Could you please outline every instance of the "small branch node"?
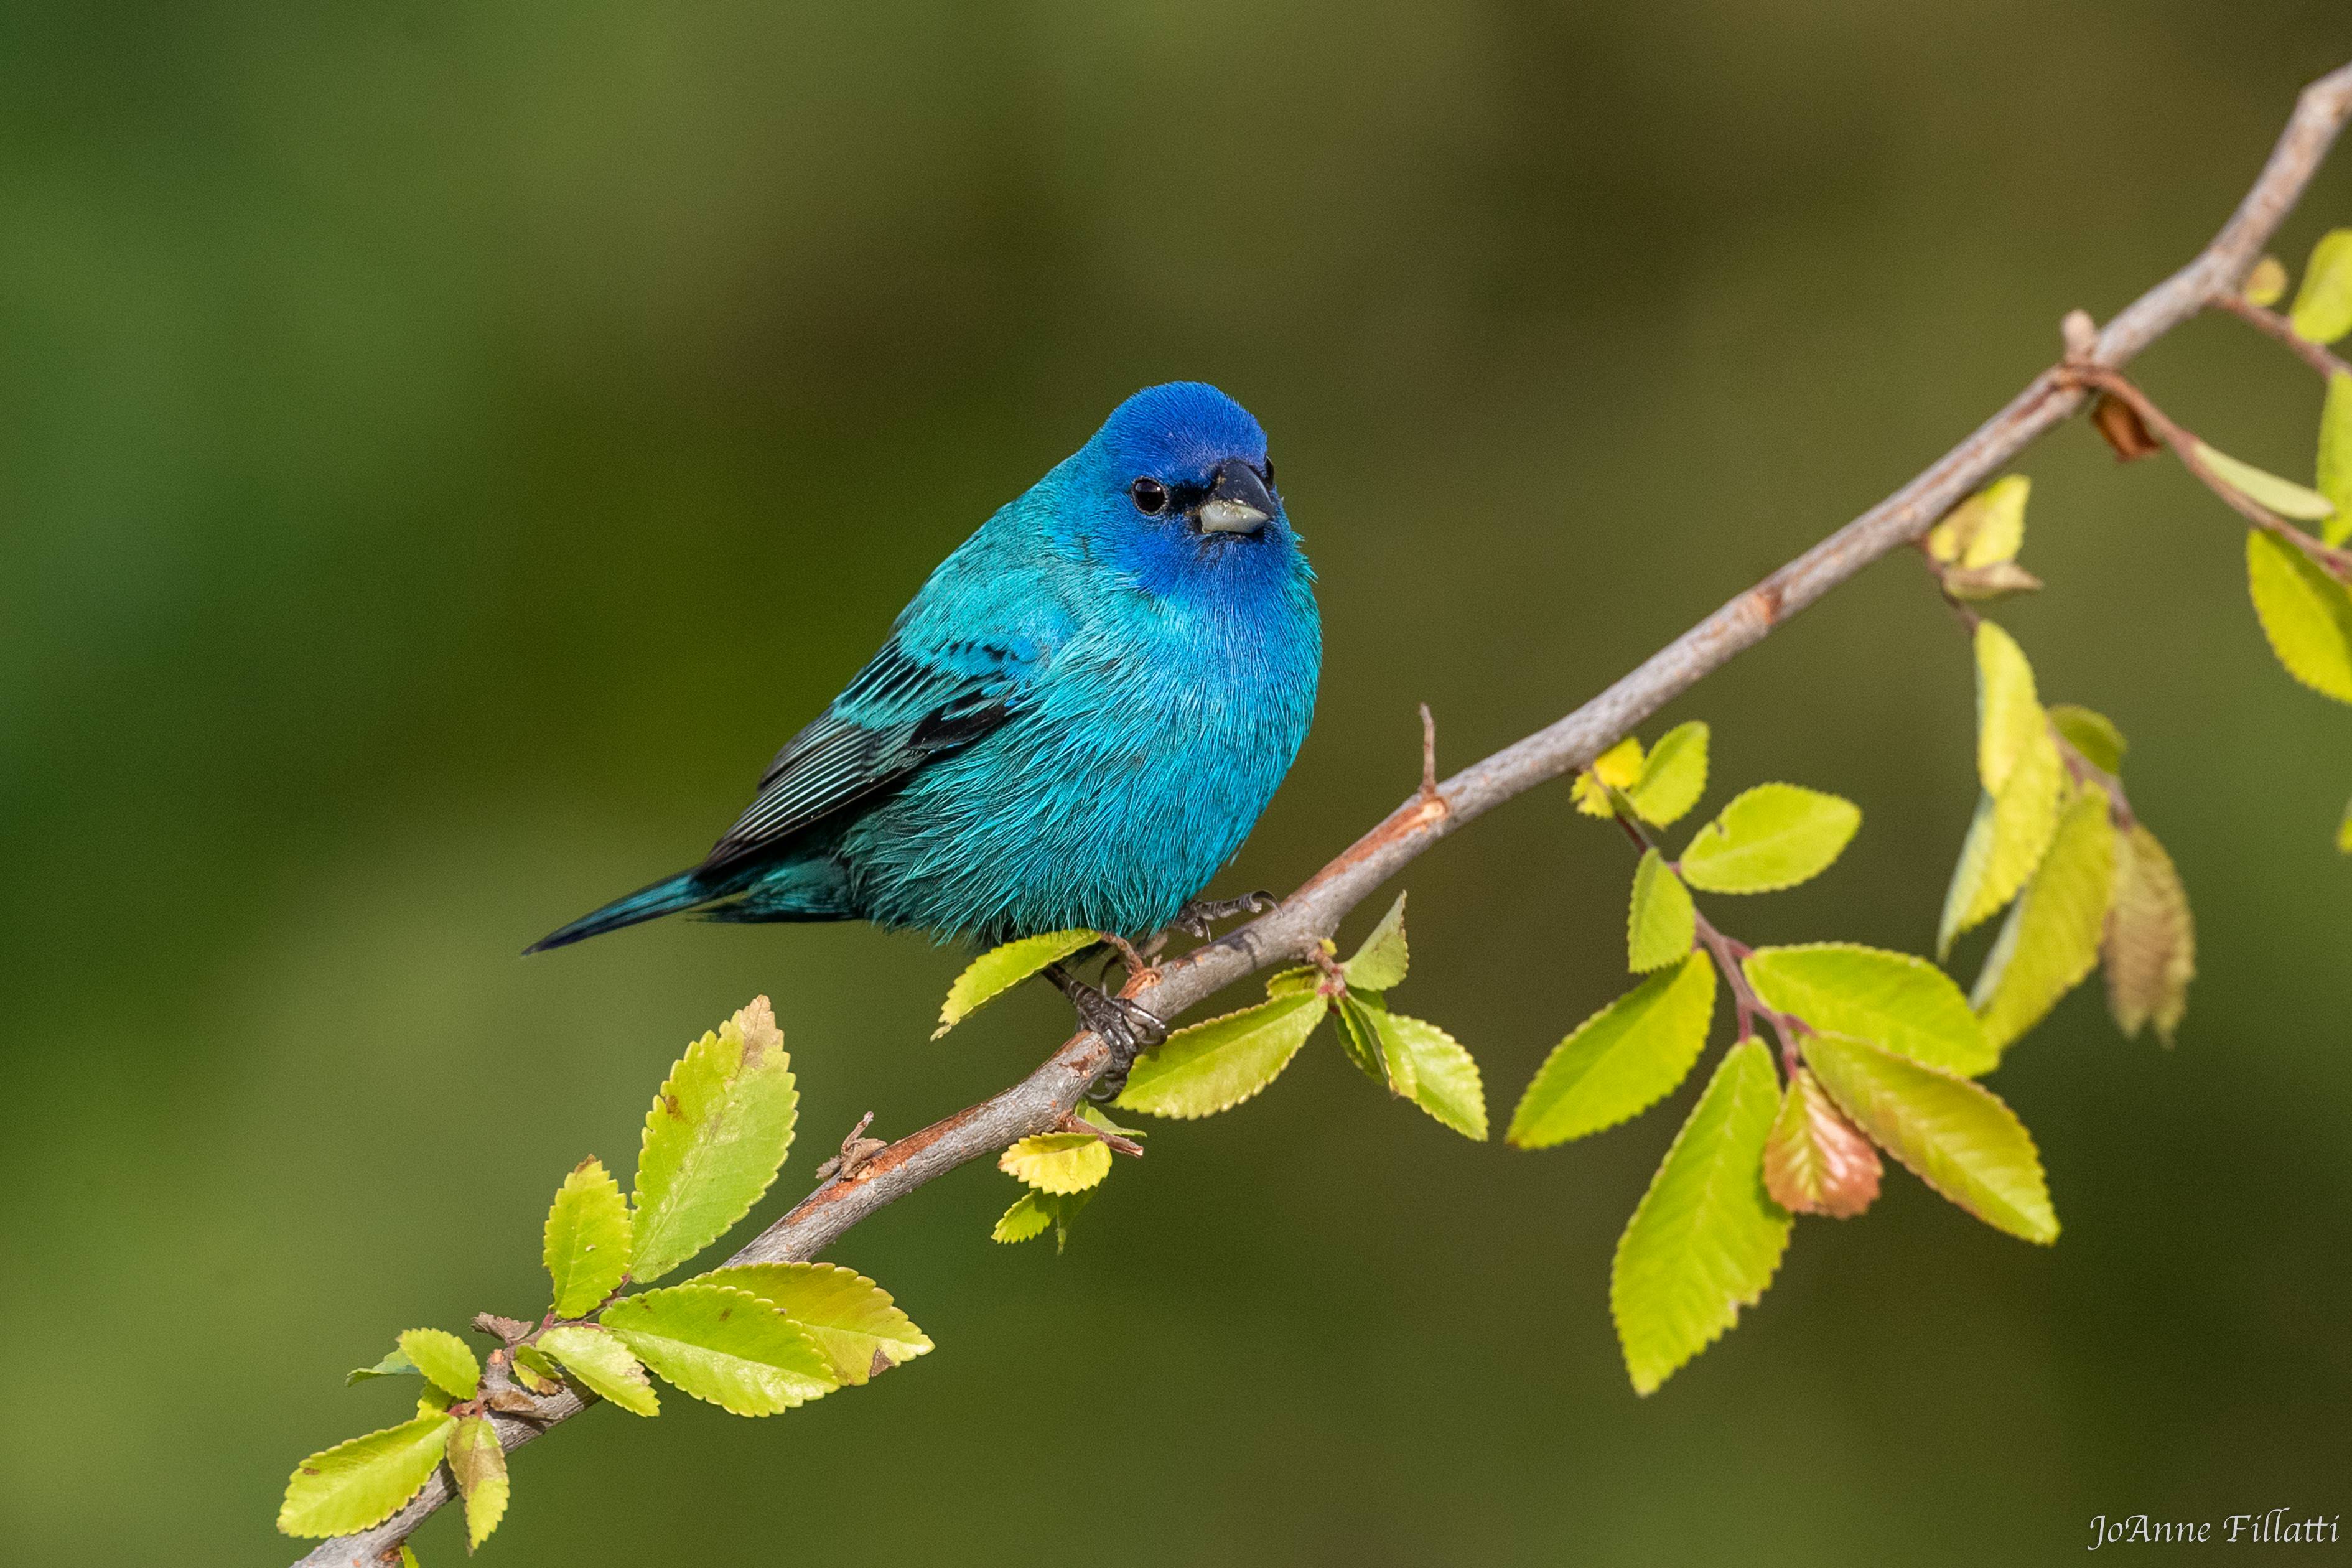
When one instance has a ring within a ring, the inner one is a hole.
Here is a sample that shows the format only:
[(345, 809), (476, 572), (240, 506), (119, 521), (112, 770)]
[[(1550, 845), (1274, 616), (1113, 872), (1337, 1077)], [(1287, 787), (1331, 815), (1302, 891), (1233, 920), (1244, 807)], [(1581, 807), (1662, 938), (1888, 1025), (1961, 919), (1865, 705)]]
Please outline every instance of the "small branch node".
[(2096, 323), (2087, 311), (2077, 309), (2069, 311), (2062, 320), (2061, 331), (2065, 363), (2070, 366), (2093, 363), (2097, 350), (2099, 334)]
[(841, 1143), (839, 1152), (819, 1165), (814, 1178), (821, 1184), (831, 1181), (848, 1182), (855, 1180), (874, 1157), (888, 1146), (887, 1141), (864, 1137), (864, 1133), (874, 1119), (875, 1113), (869, 1110), (856, 1123)]

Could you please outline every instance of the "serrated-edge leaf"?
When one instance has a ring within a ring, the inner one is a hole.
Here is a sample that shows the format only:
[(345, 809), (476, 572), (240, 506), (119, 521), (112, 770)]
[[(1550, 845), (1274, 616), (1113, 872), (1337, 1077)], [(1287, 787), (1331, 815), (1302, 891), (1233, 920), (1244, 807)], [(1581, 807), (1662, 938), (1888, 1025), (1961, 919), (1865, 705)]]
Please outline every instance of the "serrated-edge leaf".
[(1994, 621), (1981, 620), (1975, 632), (1974, 647), (1978, 668), (1979, 778), (1985, 792), (1998, 797), (2014, 767), (2029, 749), (2049, 745), (2046, 718), (2039, 701), (2032, 665), (2014, 638)]
[(552, 1309), (559, 1319), (583, 1318), (623, 1283), (630, 1265), (632, 1216), (617, 1183), (598, 1160), (590, 1157), (566, 1176), (551, 1205), (543, 1227), (542, 1260), (552, 1282)]
[(1981, 1019), (1988, 1044), (2000, 1052), (2038, 1022), (2095, 967), (2115, 882), (2115, 839), (2105, 792), (2091, 786), (2080, 791), (2066, 809), (2048, 851), (2012, 914), (2012, 925), (1989, 955), (1970, 1000)]
[(2047, 1245), (2060, 1233), (2037, 1152), (2024, 1126), (2000, 1100), (1980, 1085), (1848, 1037), (1822, 1033), (1808, 1039), (1804, 1047), (1808, 1064), (1843, 1111), (1884, 1149), (1940, 1194), (1989, 1225), (2028, 1241)]
[(692, 1280), (730, 1286), (762, 1299), (808, 1330), (824, 1350), (841, 1384), (862, 1386), (876, 1373), (877, 1355), (885, 1367), (900, 1364), (934, 1349), (933, 1342), (895, 1303), (890, 1293), (854, 1269), (827, 1263), (798, 1262), (740, 1266), (718, 1270)]
[(525, 1343), (513, 1347), (512, 1375), (530, 1393), (544, 1396), (559, 1392), (562, 1387), (561, 1368), (534, 1344)]
[(1349, 987), (1382, 992), (1404, 982), (1409, 970), (1409, 950), (1404, 923), (1406, 894), (1402, 891), (1354, 955), (1341, 965), (1342, 977)]
[(482, 1369), (472, 1350), (455, 1334), (439, 1329), (424, 1328), (405, 1331), (399, 1337), (399, 1348), (429, 1382), (456, 1399), (472, 1399), (478, 1392)]
[(2316, 566), (2296, 548), (2260, 530), (2250, 530), (2246, 542), (2250, 594), (2263, 631), (2280, 662), (2296, 680), (2338, 701), (2352, 703), (2352, 594)]
[(2066, 778), (2065, 765), (2054, 744), (2046, 742), (2025, 749), (1997, 798), (1981, 795), (1949, 887), (1938, 927), (1937, 955), (1946, 957), (1958, 936), (1997, 913), (2015, 898), (2042, 859), (2056, 830)]
[(1628, 917), (1628, 963), (1632, 973), (1646, 973), (1685, 958), (1696, 943), (1696, 910), (1689, 892), (1654, 847), (1643, 853), (1633, 883)]
[(1608, 792), (1612, 788), (1623, 790), (1638, 779), (1643, 762), (1643, 752), (1639, 738), (1628, 735), (1595, 759), (1593, 763), (1579, 772), (1572, 784), (1572, 797), (1580, 813), (1604, 819), (1615, 815)]
[(2332, 546), (2343, 546), (2352, 536), (2352, 375), (2339, 371), (2331, 375), (2322, 412), (2315, 466), (2315, 486), (2336, 510), (2321, 526), (2322, 541)]
[(1623, 792), (1640, 816), (1657, 826), (1668, 826), (1688, 813), (1705, 794), (1708, 774), (1709, 726), (1694, 720), (1679, 725), (1660, 738), (1645, 758), (1640, 776)]
[(2289, 315), (2290, 324), (2298, 335), (2313, 342), (2330, 343), (2352, 331), (2352, 229), (2337, 228), (2326, 233), (2315, 246)]
[(1488, 1121), (1480, 1071), (1472, 1054), (1443, 1028), (1422, 1020), (1382, 1010), (1365, 1014), (1376, 1030), (1387, 1062), (1403, 1068), (1411, 1087), (1402, 1092), (1440, 1123), (1473, 1140), (1484, 1142), (1488, 1133)]
[(436, 1412), (343, 1442), (304, 1458), (290, 1477), (278, 1519), (278, 1528), (288, 1535), (306, 1538), (336, 1536), (371, 1528), (391, 1516), (418, 1493), (441, 1461), (455, 1418)]
[(1546, 1147), (1607, 1129), (1632, 1118), (1672, 1093), (1687, 1075), (1704, 1047), (1714, 1012), (1717, 978), (1708, 954), (1693, 951), (1679, 966), (1659, 972), (1586, 1019), (1552, 1051), (1522, 1092), (1505, 1141), (1524, 1150)]
[(811, 1332), (758, 1296), (729, 1286), (695, 1282), (632, 1295), (605, 1310), (601, 1322), (656, 1374), (688, 1394), (740, 1415), (772, 1415), (823, 1395), (839, 1385), (824, 1351)]
[(2030, 477), (2011, 473), (1969, 497), (1932, 528), (1925, 539), (1928, 552), (1935, 561), (1967, 571), (2011, 562), (2021, 548), (2026, 509), (2031, 489)]
[(2335, 508), (2326, 496), (2217, 449), (2200, 440), (2195, 445), (2196, 455), (2213, 476), (2236, 492), (2279, 517), (2300, 521), (2319, 521), (2333, 516)]
[(1282, 1072), (1329, 1007), (1322, 996), (1311, 994), (1276, 1000), (1177, 1030), (1164, 1044), (1137, 1060), (1126, 1087), (1113, 1103), (1120, 1109), (1181, 1119), (1194, 1119), (1224, 1110), (1258, 1094)]
[(1266, 998), (1273, 1000), (1313, 993), (1320, 987), (1324, 977), (1321, 969), (1310, 964), (1289, 967), (1271, 973), (1265, 984)]
[(1390, 1071), (1365, 994), (1351, 993), (1338, 999), (1334, 1018), (1343, 1048), (1349, 1060), (1376, 1083), (1392, 1089)]
[(635, 1184), (632, 1275), (639, 1282), (656, 1280), (710, 1244), (745, 1216), (772, 1184), (790, 1149), (797, 1110), (796, 1083), (767, 998), (762, 995), (688, 1047), (656, 1096), (646, 1120)]
[(372, 1366), (352, 1369), (346, 1374), (346, 1386), (352, 1386), (362, 1382), (382, 1377), (405, 1375), (421, 1375), (419, 1370), (404, 1352), (396, 1348)]
[(2073, 749), (2092, 765), (2111, 775), (2119, 775), (2128, 745), (2118, 727), (2104, 714), (2078, 704), (2053, 704), (2046, 709), (2046, 718)]
[(509, 1485), (505, 1452), (493, 1423), (484, 1415), (461, 1418), (448, 1438), (446, 1458), (462, 1500), (470, 1553), (492, 1534), (508, 1507)]
[(1756, 785), (1735, 797), (1686, 847), (1677, 865), (1684, 880), (1694, 889), (1727, 893), (1768, 892), (1798, 885), (1822, 873), (1836, 860), (1860, 826), (1862, 811), (1853, 803), (1833, 795), (1791, 784), (1774, 783)]
[(1854, 1036), (1928, 1065), (1971, 1076), (1997, 1066), (1998, 1054), (1984, 1039), (1981, 1024), (1951, 978), (1926, 960), (1909, 954), (1841, 942), (1759, 948), (1743, 960), (1743, 969), (1760, 997), (1774, 1009), (1797, 1016), (1813, 1029)]
[(622, 1341), (603, 1328), (585, 1325), (567, 1325), (546, 1330), (537, 1341), (537, 1349), (559, 1363), (567, 1374), (605, 1400), (634, 1414), (647, 1417), (658, 1415), (658, 1396), (643, 1364)]
[(1022, 1138), (1000, 1153), (998, 1168), (1028, 1186), (1046, 1193), (1064, 1194), (1086, 1190), (1100, 1184), (1111, 1171), (1111, 1150), (1101, 1139), (1087, 1133), (1049, 1133)]
[(978, 956), (955, 978), (943, 1002), (938, 1026), (930, 1038), (939, 1039), (983, 1005), (1054, 963), (1100, 942), (1100, 933), (1091, 930), (1073, 929), (1035, 934), (1005, 943)]
[(1864, 1212), (1877, 1197), (1883, 1171), (1874, 1146), (1843, 1116), (1810, 1070), (1801, 1067), (1792, 1074), (1763, 1152), (1762, 1172), (1767, 1190), (1776, 1201), (1790, 1211), (1848, 1218)]
[(2186, 1009), (2187, 991), (2195, 974), (2195, 931), (2186, 889), (2168, 854), (2146, 824), (2137, 823), (2116, 837), (2115, 889), (2101, 949), (2111, 1013), (2126, 1037), (2134, 1037), (2150, 1022), (2168, 1047)]
[(1786, 1247), (1791, 1219), (1763, 1188), (1761, 1155), (1781, 1099), (1769, 1049), (1752, 1039), (1728, 1050), (1677, 1135), (1619, 1240), (1612, 1260), (1610, 1307), (1635, 1391), (1646, 1395), (1729, 1328), (1768, 1289)]
[(1038, 1237), (1050, 1227), (1055, 1231), (1057, 1255), (1065, 1249), (1070, 1223), (1093, 1195), (1092, 1191), (1064, 1194), (1045, 1194), (1034, 1191), (1024, 1193), (998, 1220), (992, 1233), (992, 1241), (1005, 1244), (1020, 1243)]

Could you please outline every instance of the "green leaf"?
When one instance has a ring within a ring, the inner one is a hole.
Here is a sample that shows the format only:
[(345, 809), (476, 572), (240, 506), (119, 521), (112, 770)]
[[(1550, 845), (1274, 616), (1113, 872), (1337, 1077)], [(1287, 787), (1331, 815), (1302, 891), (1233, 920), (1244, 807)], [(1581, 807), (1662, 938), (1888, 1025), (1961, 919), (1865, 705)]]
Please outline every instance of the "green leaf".
[(1938, 928), (1937, 955), (1944, 958), (1959, 935), (1991, 917), (2013, 899), (2039, 864), (2056, 829), (2067, 773), (2058, 749), (2046, 742), (2023, 750), (1997, 798), (1982, 794), (1948, 891)]
[(543, 1232), (543, 1260), (553, 1285), (553, 1310), (560, 1319), (585, 1317), (625, 1281), (630, 1262), (633, 1218), (617, 1184), (597, 1159), (591, 1157), (575, 1168), (562, 1184), (548, 1215)]
[(2336, 510), (2322, 525), (2322, 540), (2331, 546), (2343, 546), (2352, 536), (2352, 375), (2339, 371), (2331, 376), (2321, 419), (2316, 463), (2316, 487)]
[(1557, 1047), (1531, 1079), (1513, 1115), (1506, 1142), (1524, 1149), (1542, 1148), (1603, 1130), (1628, 1120), (1673, 1092), (1695, 1063), (1704, 1045), (1712, 1020), (1717, 982), (1709, 955), (1695, 951), (1675, 968), (1661, 971), (1590, 1017)]
[(399, 1348), (429, 1382), (457, 1399), (471, 1399), (478, 1393), (481, 1366), (470, 1348), (456, 1335), (446, 1331), (426, 1328), (405, 1331), (399, 1337)]
[(1403, 921), (1406, 895), (1402, 891), (1356, 953), (1341, 966), (1342, 977), (1349, 988), (1383, 992), (1404, 981), (1408, 971), (1409, 951)]
[(1654, 847), (1643, 851), (1633, 880), (1628, 921), (1629, 968), (1643, 974), (1680, 960), (1690, 952), (1696, 941), (1696, 913), (1689, 892)]
[(1805, 1042), (1806, 1061), (1842, 1110), (1879, 1144), (1938, 1193), (1996, 1228), (2039, 1244), (2053, 1242), (2060, 1231), (2031, 1136), (2001, 1100), (1977, 1083), (1931, 1068), (1858, 1039), (1820, 1033)]
[(1381, 1009), (1374, 994), (1350, 994), (1338, 998), (1335, 1015), (1342, 1046), (1350, 1061), (1375, 1082), (1386, 1087), (1392, 1087), (1387, 1064), (1371, 1014)]
[(1083, 1191), (1097, 1185), (1108, 1175), (1112, 1163), (1111, 1150), (1101, 1139), (1087, 1133), (1052, 1133), (1024, 1138), (1008, 1147), (1000, 1156), (998, 1168), (1031, 1187), (1045, 1193), (1061, 1194)]
[(1644, 1395), (1735, 1323), (1741, 1307), (1755, 1304), (1769, 1285), (1784, 1251), (1791, 1220), (1764, 1189), (1759, 1164), (1780, 1103), (1780, 1085), (1767, 1047), (1750, 1039), (1728, 1051), (1673, 1143), (1617, 1245), (1612, 1271), (1611, 1307), (1634, 1389)]
[(741, 1415), (771, 1415), (821, 1396), (839, 1385), (824, 1351), (808, 1331), (754, 1294), (727, 1286), (695, 1283), (634, 1294), (604, 1310), (602, 1323), (656, 1373), (692, 1396)]
[(1375, 1028), (1389, 1069), (1392, 1087), (1443, 1124), (1475, 1141), (1485, 1141), (1488, 1128), (1480, 1072), (1471, 1054), (1443, 1029), (1430, 1023), (1382, 1010), (1363, 1013)]
[(1161, 1047), (1136, 1061), (1126, 1088), (1114, 1102), (1118, 1108), (1177, 1118), (1198, 1118), (1231, 1108), (1260, 1092), (1285, 1068), (1328, 1008), (1321, 995), (1309, 994), (1276, 1000), (1174, 1032)]
[(2290, 313), (2290, 323), (2298, 335), (2316, 343), (2330, 343), (2352, 331), (2352, 229), (2340, 228), (2329, 231), (2315, 245)]
[(514, 1379), (529, 1392), (543, 1396), (562, 1390), (561, 1370), (550, 1357), (535, 1344), (526, 1343), (514, 1346), (512, 1367)]
[(797, 1103), (795, 1079), (765, 996), (757, 998), (717, 1031), (688, 1046), (654, 1100), (646, 1120), (636, 1178), (633, 1277), (641, 1283), (657, 1279), (702, 1249), (744, 1216), (772, 1183), (792, 1142)]
[(1074, 929), (1032, 935), (1003, 945), (980, 955), (957, 976), (943, 1003), (938, 1026), (930, 1037), (937, 1040), (985, 1003), (1054, 963), (1102, 941), (1097, 931)]
[(493, 1532), (505, 1512), (509, 1501), (509, 1483), (505, 1454), (492, 1421), (478, 1415), (460, 1419), (447, 1440), (447, 1460), (463, 1501), (469, 1552), (475, 1550)]
[(1969, 571), (2011, 563), (2021, 548), (2031, 482), (2026, 475), (2007, 475), (1964, 500), (1930, 529), (1924, 542), (1930, 556), (1938, 563)]
[(896, 1306), (889, 1293), (855, 1270), (831, 1264), (803, 1262), (754, 1265), (723, 1268), (689, 1283), (711, 1283), (740, 1289), (768, 1302), (807, 1330), (825, 1352), (836, 1379), (845, 1385), (863, 1385), (874, 1375), (933, 1350), (933, 1342)]
[(1979, 777), (1985, 792), (1998, 798), (2013, 771), (2030, 752), (2052, 747), (2045, 716), (2039, 702), (2032, 666), (2013, 638), (1994, 621), (1979, 621), (1974, 638), (1978, 668), (1979, 743)]
[(2250, 592), (2262, 626), (2279, 660), (2295, 679), (2338, 701), (2352, 703), (2352, 594), (2311, 562), (2301, 551), (2261, 530), (2249, 530), (2247, 546)]
[(330, 1537), (368, 1529), (390, 1517), (421, 1489), (442, 1459), (455, 1419), (437, 1412), (340, 1444), (304, 1459), (290, 1478), (278, 1520), (279, 1531), (295, 1537)]
[(2300, 521), (2318, 521), (2333, 516), (2335, 508), (2326, 496), (2224, 453), (2200, 440), (2196, 445), (2196, 455), (2214, 477), (2242, 496), (2280, 517)]
[(1625, 790), (1639, 779), (1643, 764), (1643, 752), (1637, 737), (1628, 735), (1579, 773), (1572, 785), (1572, 797), (1580, 813), (1604, 819), (1614, 816), (1614, 808), (1609, 798), (1609, 789)]
[(2168, 1047), (2186, 1009), (2187, 989), (2195, 973), (2195, 932), (2187, 892), (2173, 862), (2153, 833), (2141, 823), (2116, 835), (2114, 893), (2101, 948), (2111, 1013), (2126, 1038), (2135, 1037), (2150, 1021)]
[(400, 1548), (399, 1561), (400, 1568), (419, 1568), (418, 1561), (411, 1545), (404, 1542)]
[(608, 1402), (637, 1415), (649, 1417), (658, 1415), (658, 1398), (643, 1365), (622, 1341), (601, 1327), (569, 1325), (547, 1330), (537, 1342), (538, 1349), (556, 1360), (572, 1377)]
[(1814, 1029), (1857, 1037), (1922, 1063), (1969, 1076), (1991, 1069), (1999, 1053), (1986, 1042), (1980, 1023), (1951, 979), (1927, 962), (1913, 955), (1845, 943), (1819, 943), (1757, 949), (1743, 961), (1743, 969), (1759, 995), (1773, 1009), (1795, 1015)]
[(1785, 784), (1767, 784), (1751, 788), (1733, 799), (1686, 847), (1678, 864), (1682, 878), (1693, 889), (1748, 894), (1795, 886), (1824, 871), (1838, 857), (1860, 826), (1860, 808), (1838, 796)]
[(374, 1378), (400, 1375), (418, 1375), (419, 1370), (404, 1352), (396, 1348), (373, 1365), (352, 1370), (346, 1376), (347, 1387)]
[(1091, 1191), (1066, 1194), (1049, 1194), (1033, 1191), (1024, 1194), (1002, 1215), (992, 1232), (992, 1240), (1001, 1243), (1016, 1243), (1036, 1237), (1050, 1226), (1055, 1230), (1057, 1255), (1066, 1247), (1070, 1223), (1093, 1195)]
[(2049, 850), (1987, 958), (1971, 997), (1990, 1045), (1999, 1052), (2042, 1019), (2063, 994), (2088, 975), (2096, 963), (2115, 879), (2115, 837), (2105, 791), (2087, 786), (2068, 805)]
[(1702, 721), (1687, 721), (1668, 731), (1649, 752), (1639, 777), (1624, 791), (1638, 815), (1657, 826), (1670, 826), (1690, 811), (1704, 794), (1708, 773), (1709, 727)]
[(1800, 1067), (1793, 1074), (1762, 1154), (1762, 1176), (1771, 1198), (1793, 1213), (1821, 1214), (1841, 1218), (1852, 1217), (1866, 1210), (1878, 1195), (1883, 1170), (1874, 1147), (1842, 1113), (1810, 1070)]
[(2336, 840), (2336, 846), (2341, 853), (2352, 855), (2352, 803), (2347, 803), (2347, 810), (2337, 830)]
[(1323, 971), (1312, 964), (1287, 968), (1272, 973), (1266, 981), (1265, 989), (1269, 1000), (1315, 993), (1324, 982)]
[(2076, 704), (2055, 704), (2046, 710), (2046, 717), (2068, 745), (2095, 767), (2112, 775), (2120, 775), (2127, 743), (2117, 726), (2102, 713)]
[(2249, 272), (2242, 287), (2242, 295), (2249, 302), (2264, 308), (2273, 305), (2284, 295), (2289, 279), (2284, 265), (2273, 256), (2266, 254), (2258, 260)]

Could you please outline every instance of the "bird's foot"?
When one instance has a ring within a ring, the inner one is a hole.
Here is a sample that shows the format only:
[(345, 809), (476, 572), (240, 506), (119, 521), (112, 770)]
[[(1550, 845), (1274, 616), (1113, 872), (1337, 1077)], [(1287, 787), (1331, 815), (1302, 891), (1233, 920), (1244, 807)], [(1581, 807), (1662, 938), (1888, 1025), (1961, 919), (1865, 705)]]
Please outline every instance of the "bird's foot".
[(1090, 1098), (1106, 1101), (1121, 1092), (1136, 1058), (1164, 1042), (1170, 1031), (1161, 1020), (1137, 1003), (1082, 982), (1059, 964), (1049, 966), (1045, 974), (1070, 999), (1081, 1026), (1098, 1035), (1110, 1047), (1110, 1066), (1089, 1092)]
[(1268, 912), (1278, 907), (1278, 901), (1271, 892), (1256, 890), (1232, 899), (1202, 899), (1191, 900), (1180, 910), (1171, 928), (1206, 942), (1213, 933), (1213, 923), (1241, 915)]

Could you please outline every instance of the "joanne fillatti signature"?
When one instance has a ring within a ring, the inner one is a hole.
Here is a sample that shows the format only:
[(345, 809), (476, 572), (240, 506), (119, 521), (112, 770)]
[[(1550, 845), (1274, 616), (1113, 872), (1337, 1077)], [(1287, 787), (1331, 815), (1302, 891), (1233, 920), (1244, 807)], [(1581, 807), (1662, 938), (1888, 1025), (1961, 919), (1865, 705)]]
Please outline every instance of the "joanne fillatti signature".
[(2252, 1544), (2331, 1544), (2339, 1542), (2340, 1515), (2297, 1517), (2283, 1507), (2257, 1514), (2239, 1513), (2205, 1521), (2169, 1519), (2141, 1513), (2112, 1517), (2103, 1514), (2090, 1521), (2090, 1551), (2111, 1545), (2191, 1543)]

